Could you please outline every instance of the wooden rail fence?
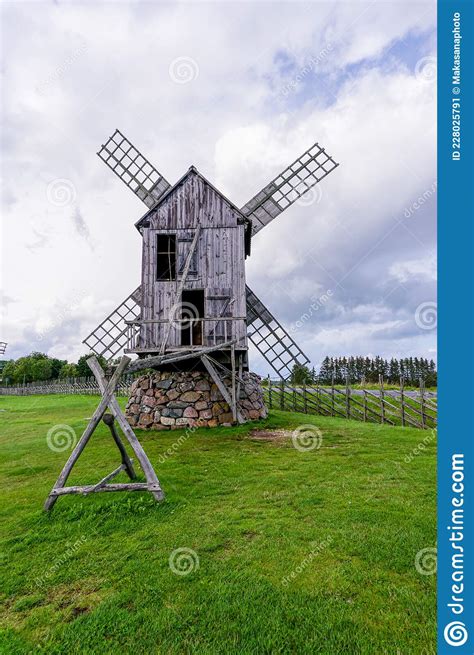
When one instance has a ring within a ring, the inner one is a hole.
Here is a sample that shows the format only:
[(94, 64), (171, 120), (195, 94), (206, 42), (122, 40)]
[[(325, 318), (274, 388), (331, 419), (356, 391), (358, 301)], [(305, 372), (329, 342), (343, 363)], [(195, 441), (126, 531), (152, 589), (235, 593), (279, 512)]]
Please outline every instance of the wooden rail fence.
[[(59, 380), (51, 380), (39, 381), (13, 386), (0, 386), (0, 395), (29, 395), (52, 394), (63, 394), (100, 395), (101, 393), (97, 381), (94, 377), (82, 377), (80, 378), (71, 378)], [(129, 395), (131, 385), (135, 376), (123, 376), (119, 382), (117, 388), (116, 395), (126, 396)]]
[[(407, 426), (425, 429), (435, 428), (437, 424), (437, 397), (436, 393), (426, 391), (422, 382), (417, 392), (405, 391), (402, 380), (399, 389), (385, 389), (383, 379), (380, 380), (378, 389), (353, 388), (348, 381), (345, 387), (315, 385), (301, 386), (291, 386), (287, 381), (272, 382), (269, 378), (264, 389), (266, 402), (269, 409), (275, 409), (352, 419), (383, 424)], [(0, 386), (0, 395), (79, 394), (100, 395), (98, 384), (94, 377), (34, 382), (13, 386)], [(123, 376), (117, 387), (117, 395), (128, 396), (135, 376)]]
[(368, 422), (428, 429), (437, 428), (437, 393), (426, 391), (422, 381), (418, 391), (406, 391), (402, 380), (399, 389), (385, 389), (383, 379), (379, 379), (379, 389), (367, 389), (362, 386), (354, 389), (347, 380), (345, 388), (339, 388), (334, 385), (329, 386), (291, 386), (286, 381), (273, 382), (268, 378), (265, 395), (268, 408), (358, 420)]

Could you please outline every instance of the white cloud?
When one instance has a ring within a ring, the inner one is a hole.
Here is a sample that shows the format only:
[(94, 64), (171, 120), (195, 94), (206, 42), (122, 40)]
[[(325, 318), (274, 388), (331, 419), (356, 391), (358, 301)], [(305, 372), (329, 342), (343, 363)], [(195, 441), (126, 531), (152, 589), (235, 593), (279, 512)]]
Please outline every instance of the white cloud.
[(391, 275), (402, 284), (407, 282), (410, 280), (423, 278), (434, 281), (437, 279), (437, 273), (436, 260), (433, 254), (427, 257), (420, 259), (397, 262), (392, 265), (389, 270), (390, 275)]
[[(42, 321), (55, 322), (58, 306), (65, 306), (76, 289), (84, 290), (88, 300), (54, 329), (48, 346), (57, 354), (76, 356), (88, 331), (140, 282), (140, 238), (132, 225), (145, 209), (93, 153), (118, 126), (172, 183), (193, 163), (234, 201), (242, 204), (317, 138), (342, 165), (322, 183), (322, 201), (311, 207), (294, 206), (256, 238), (248, 265), (249, 280), (279, 317), (300, 306), (288, 320), (296, 320), (316, 289), (327, 289), (346, 275), (345, 289), (366, 261), (375, 264), (376, 244), (403, 216), (403, 210), (432, 183), (435, 173), (435, 85), (420, 82), (401, 62), (384, 73), (382, 67), (363, 68), (344, 87), (331, 89), (337, 96), (328, 108), (318, 101), (324, 90), (316, 76), (313, 90), (296, 106), (274, 101), (290, 76), (277, 62), (281, 51), (301, 64), (331, 41), (335, 49), (321, 63), (320, 72), (335, 73), (368, 57), (377, 57), (398, 38), (432, 29), (436, 18), (432, 3), (332, 3), (188, 4), (19, 4), (3, 6), (5, 60), (3, 158), (6, 192), (3, 205), (2, 282), (6, 294), (14, 299), (3, 318), (2, 337), (24, 352), (30, 348), (25, 331), (30, 335)], [(424, 261), (432, 229), (432, 210), (412, 217), (409, 254), (395, 250), (382, 269), (377, 261), (377, 283), (411, 273), (395, 260)], [(180, 55), (193, 58), (200, 74), (188, 84), (175, 84), (169, 76), (169, 64)], [(66, 180), (73, 192), (69, 203), (53, 202), (47, 188), (56, 180)], [(342, 349), (355, 349), (356, 331), (351, 342), (331, 328)], [(318, 354), (309, 338), (303, 345)], [(284, 283), (286, 294), (271, 286)], [(324, 312), (335, 311), (335, 302), (330, 302)]]

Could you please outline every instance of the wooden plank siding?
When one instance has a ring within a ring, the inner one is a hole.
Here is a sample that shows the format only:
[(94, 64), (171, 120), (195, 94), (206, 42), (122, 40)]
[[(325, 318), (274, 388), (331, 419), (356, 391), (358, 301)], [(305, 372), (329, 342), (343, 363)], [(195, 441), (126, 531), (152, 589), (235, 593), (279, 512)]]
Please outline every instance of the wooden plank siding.
[[(246, 317), (244, 222), (241, 213), (192, 168), (182, 180), (147, 217), (147, 221), (142, 231), (143, 239), (142, 270), (142, 320), (169, 319), (180, 281), (179, 271), (190, 247), (194, 232), (199, 222), (201, 229), (193, 264), (184, 284), (184, 290), (204, 290), (204, 317), (213, 317), (219, 303), (215, 301), (217, 296), (230, 296), (224, 316), (237, 317)], [(156, 243), (158, 234), (176, 234), (176, 256), (177, 273), (176, 280), (166, 281), (157, 280), (157, 263)], [(140, 348), (149, 349), (160, 345), (165, 332), (163, 323), (142, 325)], [(246, 325), (242, 319), (227, 325), (231, 328), (232, 338), (238, 338), (238, 348), (247, 348)], [(181, 334), (178, 326), (172, 326), (167, 344), (167, 350), (181, 345)], [(204, 323), (204, 346), (209, 332), (216, 329), (216, 322)]]

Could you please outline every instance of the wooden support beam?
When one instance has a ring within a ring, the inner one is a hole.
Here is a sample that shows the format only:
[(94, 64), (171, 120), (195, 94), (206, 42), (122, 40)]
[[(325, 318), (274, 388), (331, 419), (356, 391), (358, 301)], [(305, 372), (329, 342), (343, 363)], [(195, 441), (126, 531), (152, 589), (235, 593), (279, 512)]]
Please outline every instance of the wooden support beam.
[(93, 486), (72, 486), (55, 489), (50, 493), (57, 498), (58, 496), (72, 494), (78, 494), (87, 495), (91, 493), (106, 492), (129, 491), (150, 491), (150, 486), (146, 483), (142, 483), (136, 482), (134, 483), (112, 484), (107, 484), (98, 488), (94, 488)]
[(105, 484), (121, 473), (121, 472), (125, 470), (125, 466), (123, 463), (113, 471), (100, 480), (97, 484), (93, 485), (91, 485), (91, 491), (96, 491), (101, 487), (105, 486)]
[(124, 445), (119, 436), (114, 423), (116, 418), (111, 414), (108, 413), (103, 415), (103, 421), (109, 428), (112, 436), (120, 452), (123, 464), (128, 475), (131, 480), (136, 479), (136, 474), (134, 470), (132, 461), (129, 457)]
[[(86, 361), (96, 377), (100, 390), (103, 395), (99, 404), (80, 439), (72, 452), (45, 503), (44, 508), (47, 512), (53, 507), (59, 495), (64, 495), (70, 493), (89, 493), (101, 491), (146, 490), (150, 491), (157, 500), (162, 500), (164, 496), (155, 472), (142, 447), (122, 412), (114, 394), (118, 381), (130, 362), (129, 357), (123, 356), (109, 382), (105, 379), (104, 373), (96, 357), (94, 356)], [(122, 455), (122, 464), (110, 474), (94, 485), (75, 487), (65, 487), (68, 476), (91, 436), (103, 417), (108, 406), (129, 442), (144, 472), (147, 483), (134, 483), (110, 485), (105, 483), (125, 469), (130, 476), (135, 476), (132, 463), (118, 435), (114, 433), (113, 420), (108, 417), (104, 421), (112, 430), (112, 435)]]
[[(206, 369), (215, 383), (219, 390), (221, 394), (231, 408), (232, 408), (232, 399), (228, 391), (219, 375), (217, 371), (206, 355), (202, 355), (201, 358)], [(236, 406), (236, 420), (241, 424), (245, 423), (245, 420)]]
[[(124, 356), (114, 372), (108, 384), (104, 382), (103, 395), (101, 400), (90, 421), (67, 461), (53, 488), (53, 491), (64, 486), (74, 465), (81, 454), (90, 438), (103, 416), (112, 397), (120, 377), (131, 360)], [(44, 509), (48, 511), (53, 507), (57, 499), (56, 495), (50, 494), (45, 503)]]
[[(114, 395), (109, 402), (109, 406), (111, 411), (130, 444), (141, 466), (150, 489), (157, 501), (162, 500), (164, 496), (155, 472), (145, 452), (124, 415)], [(87, 361), (97, 380), (101, 391), (106, 388), (106, 381), (99, 363), (94, 356)]]
[(235, 349), (234, 344), (231, 348), (231, 390), (232, 412), (234, 421), (237, 421), (237, 409), (236, 386), (236, 372)]
[(236, 339), (222, 344), (203, 348), (192, 351), (187, 351), (184, 353), (177, 352), (172, 354), (154, 356), (134, 361), (128, 368), (128, 372), (133, 373), (148, 368), (152, 368), (160, 365), (167, 364), (194, 358), (199, 358), (204, 354), (210, 353), (214, 351), (230, 348), (234, 344), (236, 344)]
[(238, 355), (238, 368), (237, 383), (236, 394), (237, 398), (237, 402), (239, 402), (240, 397), (241, 385), (243, 381), (243, 354), (241, 351)]
[[(175, 300), (172, 306), (173, 308), (177, 307), (180, 302), (183, 289), (190, 267), (193, 255), (196, 248), (201, 229), (201, 226), (198, 222), (195, 232), (194, 237), (189, 250), (179, 284), (176, 293)], [(171, 329), (172, 320), (170, 316), (169, 321), (166, 325), (164, 338), (160, 348), (160, 354), (164, 353)]]

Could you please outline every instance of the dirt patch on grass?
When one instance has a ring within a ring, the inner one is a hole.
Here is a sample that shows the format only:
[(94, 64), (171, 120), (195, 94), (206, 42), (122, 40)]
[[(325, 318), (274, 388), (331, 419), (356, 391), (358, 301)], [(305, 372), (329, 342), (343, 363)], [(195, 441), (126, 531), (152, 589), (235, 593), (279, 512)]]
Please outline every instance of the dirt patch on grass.
[(83, 614), (89, 612), (91, 608), (89, 607), (79, 606), (81, 607), (73, 607), (72, 610), (71, 615), (72, 619), (74, 619)]
[(248, 437), (253, 440), (261, 441), (276, 442), (283, 442), (291, 439), (292, 435), (292, 431), (282, 430), (258, 429), (254, 429), (249, 433)]
[(63, 620), (67, 622), (72, 621), (84, 614), (88, 613), (94, 609), (107, 597), (108, 593), (102, 587), (102, 581), (94, 578), (90, 578), (72, 583), (51, 588), (48, 592), (48, 599), (52, 605), (62, 614)]

